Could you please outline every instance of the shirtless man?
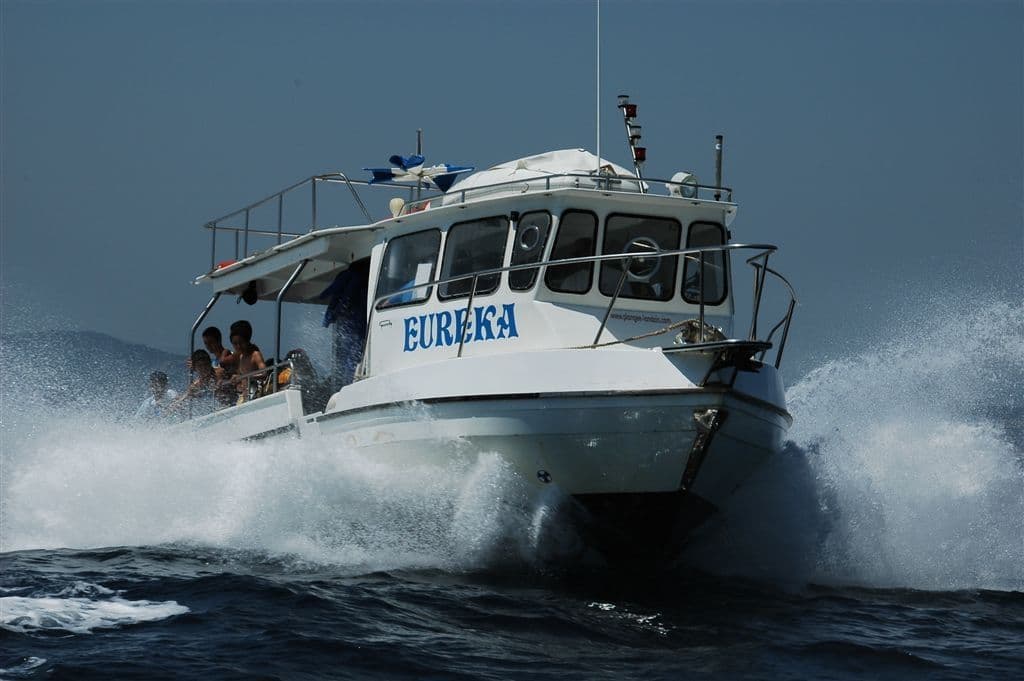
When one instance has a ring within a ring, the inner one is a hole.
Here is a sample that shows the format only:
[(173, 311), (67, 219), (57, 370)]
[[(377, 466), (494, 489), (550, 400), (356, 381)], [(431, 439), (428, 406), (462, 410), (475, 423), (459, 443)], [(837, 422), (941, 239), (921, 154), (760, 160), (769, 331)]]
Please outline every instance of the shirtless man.
[(215, 326), (211, 326), (202, 331), (202, 339), (205, 347), (211, 356), (211, 362), (214, 369), (223, 368), (227, 374), (234, 373), (234, 365), (236, 360), (231, 351), (224, 347), (222, 343), (222, 335), (219, 329)]
[(232, 376), (237, 373), (237, 357), (222, 344), (222, 334), (216, 326), (209, 326), (202, 333), (202, 338), (204, 345), (211, 356), (211, 362), (215, 375), (217, 384), (215, 390), (217, 401), (223, 406), (234, 404), (237, 400), (236, 386), (232, 382)]
[(231, 325), (230, 341), (234, 350), (234, 355), (237, 359), (237, 374), (234, 379), (239, 395), (239, 403), (249, 398), (248, 391), (249, 380), (240, 377), (254, 371), (266, 369), (266, 363), (258, 347), (251, 343), (252, 331), (251, 325), (248, 321), (242, 320)]

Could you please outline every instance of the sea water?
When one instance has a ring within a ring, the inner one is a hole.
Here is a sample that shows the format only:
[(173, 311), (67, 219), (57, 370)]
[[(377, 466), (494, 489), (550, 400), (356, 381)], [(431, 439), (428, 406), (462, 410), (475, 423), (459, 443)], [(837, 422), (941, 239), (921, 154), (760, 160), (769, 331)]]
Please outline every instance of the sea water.
[(559, 519), (568, 502), (555, 491), (534, 503), (498, 452), (481, 452), (469, 462), (440, 469), (414, 465), (389, 467), (335, 443), (283, 440), (212, 447), (112, 418), (109, 410), (61, 410), (4, 400), (0, 529), (0, 678), (739, 678), (1020, 678), (1024, 673), (1024, 330), (1024, 307), (994, 303), (951, 326), (938, 315), (909, 321), (870, 349), (823, 362), (786, 393), (795, 420), (787, 445), (679, 555), (667, 563), (608, 568)]

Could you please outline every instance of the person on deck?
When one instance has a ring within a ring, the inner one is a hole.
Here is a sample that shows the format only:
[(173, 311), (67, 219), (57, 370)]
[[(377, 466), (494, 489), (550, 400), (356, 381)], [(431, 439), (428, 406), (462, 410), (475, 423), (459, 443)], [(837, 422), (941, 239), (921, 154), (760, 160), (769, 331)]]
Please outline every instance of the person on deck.
[(227, 406), (233, 404), (237, 401), (237, 390), (231, 379), (237, 372), (237, 357), (222, 344), (222, 334), (216, 326), (209, 326), (202, 333), (202, 338), (204, 345), (211, 356), (211, 362), (217, 381), (215, 395), (218, 403), (222, 406)]
[(136, 411), (133, 418), (137, 420), (152, 420), (166, 417), (169, 413), (169, 408), (172, 402), (178, 397), (177, 392), (169, 388), (167, 374), (161, 371), (156, 371), (150, 374), (149, 385), (151, 395), (142, 402)]
[(202, 333), (202, 339), (205, 347), (211, 356), (211, 364), (214, 369), (223, 368), (228, 375), (234, 373), (234, 366), (237, 361), (232, 352), (223, 346), (222, 342), (223, 338), (220, 330), (214, 326), (209, 326)]
[(251, 380), (242, 377), (253, 372), (266, 369), (266, 363), (263, 356), (258, 347), (251, 342), (252, 334), (252, 326), (247, 320), (240, 320), (230, 326), (230, 341), (234, 350), (234, 355), (237, 359), (237, 375), (233, 378), (239, 397), (237, 403), (241, 403), (249, 399), (250, 393), (249, 387)]
[(218, 377), (209, 354), (204, 350), (196, 350), (190, 358), (190, 366), (196, 376), (183, 395), (176, 399), (169, 407), (172, 412), (183, 414), (189, 414), (194, 417), (210, 413), (217, 408), (215, 396), (218, 385)]

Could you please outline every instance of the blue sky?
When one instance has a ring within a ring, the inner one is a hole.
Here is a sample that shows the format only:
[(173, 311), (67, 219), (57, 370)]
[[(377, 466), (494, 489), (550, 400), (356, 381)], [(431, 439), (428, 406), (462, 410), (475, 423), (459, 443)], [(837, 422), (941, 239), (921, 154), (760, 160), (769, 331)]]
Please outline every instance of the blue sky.
[[(208, 220), (311, 174), (385, 164), (388, 155), (413, 151), (416, 128), (424, 128), (428, 161), (484, 166), (549, 149), (595, 146), (594, 2), (24, 2), (3, 0), (0, 69), (3, 329), (84, 328), (182, 353), (190, 323), (210, 294), (188, 282), (209, 266)], [(639, 103), (650, 176), (666, 177), (683, 168), (713, 178), (713, 135), (726, 135), (725, 178), (741, 207), (732, 231), (740, 241), (772, 241), (782, 248), (776, 264), (796, 285), (801, 298), (788, 359), (797, 374), (823, 358), (869, 342), (875, 331), (916, 305), (937, 305), (953, 313), (990, 298), (1018, 303), (1024, 295), (1024, 136), (1024, 2), (602, 2), (602, 155), (622, 164), (628, 159), (614, 97), (626, 91)], [(230, 305), (213, 316), (222, 326), (250, 311)], [(370, 210), (384, 216), (386, 199)]]

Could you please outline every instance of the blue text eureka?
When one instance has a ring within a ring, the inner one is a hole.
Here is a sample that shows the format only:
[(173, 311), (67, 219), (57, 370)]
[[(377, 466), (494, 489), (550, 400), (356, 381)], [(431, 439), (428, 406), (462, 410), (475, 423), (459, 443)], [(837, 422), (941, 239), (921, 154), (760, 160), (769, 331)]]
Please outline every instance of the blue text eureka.
[(404, 351), (407, 352), (434, 347), (445, 347), (459, 344), (458, 333), (465, 323), (465, 342), (494, 340), (518, 337), (515, 316), (515, 304), (502, 304), (500, 309), (494, 305), (474, 307), (467, 324), (465, 308), (452, 311), (445, 311), (404, 318)]

